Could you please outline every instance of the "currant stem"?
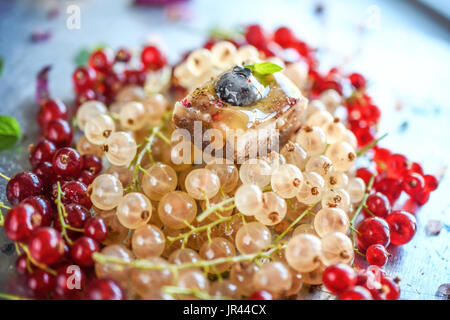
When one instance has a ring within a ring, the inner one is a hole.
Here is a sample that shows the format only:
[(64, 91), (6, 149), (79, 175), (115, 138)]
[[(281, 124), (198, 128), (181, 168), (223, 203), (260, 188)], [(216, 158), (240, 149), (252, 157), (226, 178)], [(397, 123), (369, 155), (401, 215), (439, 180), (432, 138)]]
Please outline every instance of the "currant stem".
[(353, 238), (354, 231), (357, 231), (354, 229), (354, 225), (358, 216), (362, 209), (366, 204), (367, 199), (370, 193), (374, 183), (375, 177), (375, 175), (372, 175), (367, 186), (367, 188), (363, 198), (360, 204), (356, 210), (352, 218), (350, 223), (351, 231), (351, 237)]
[(367, 151), (373, 147), (378, 144), (378, 142), (385, 138), (388, 134), (387, 132), (380, 137), (372, 141), (362, 148), (356, 152), (356, 154), (358, 157), (364, 155)]
[(221, 202), (213, 206), (211, 206), (209, 205), (209, 201), (208, 199), (207, 205), (207, 209), (200, 214), (197, 218), (197, 221), (200, 222), (207, 218), (209, 215), (216, 211), (223, 211), (226, 209), (230, 209), (228, 208), (224, 208), (224, 204), (225, 205), (229, 203), (234, 202), (234, 197), (223, 200), (222, 202)]
[(356, 248), (354, 248), (355, 253), (356, 253), (361, 256), (365, 258), (367, 256), (365, 254), (361, 252)]
[(27, 245), (23, 244), (20, 244), (20, 246), (27, 256), (27, 258), (32, 264), (41, 269), (49, 273), (54, 276), (57, 274), (56, 271), (38, 262), (31, 256)]
[(10, 178), (5, 175), (1, 173), (0, 172), (0, 177), (8, 181), (11, 179), (12, 178)]
[(166, 286), (162, 288), (162, 291), (176, 298), (175, 296), (178, 295), (190, 295), (203, 300), (212, 300), (216, 299), (225, 300), (228, 298), (222, 297), (213, 297), (206, 292), (198, 289), (193, 289), (183, 288), (175, 286)]
[[(201, 260), (194, 262), (186, 263), (175, 265), (170, 265), (169, 269), (173, 270), (177, 270), (196, 267), (199, 268), (210, 268), (210, 267), (225, 263), (233, 263), (245, 261), (252, 261), (258, 258), (269, 258), (276, 251), (284, 249), (286, 245), (284, 244), (279, 244), (268, 250), (251, 254), (247, 254), (229, 257), (225, 257), (209, 260)], [(153, 263), (144, 259), (137, 259), (131, 262), (115, 257), (107, 256), (97, 252), (93, 254), (93, 259), (99, 263), (112, 263), (129, 266), (134, 268), (152, 270), (161, 270), (169, 268), (167, 264), (163, 264)]]
[(58, 215), (61, 226), (61, 234), (65, 239), (69, 245), (73, 245), (73, 242), (69, 237), (67, 233), (67, 229), (77, 232), (83, 233), (85, 229), (75, 228), (71, 226), (66, 223), (64, 218), (67, 217), (67, 212), (66, 214), (65, 208), (61, 201), (62, 190), (61, 189), (60, 183), (58, 180), (57, 185), (57, 198), (55, 202), (57, 206)]
[(0, 208), (4, 208), (4, 209), (9, 210), (12, 208), (6, 205), (2, 202), (0, 202)]
[(274, 241), (274, 244), (277, 244), (293, 227), (302, 219), (308, 214), (312, 212), (309, 211), (316, 206), (319, 202), (318, 202), (311, 205), (300, 214), (280, 235), (278, 235)]
[(32, 299), (15, 295), (4, 293), (0, 293), (0, 298), (2, 298), (6, 300), (34, 300)]

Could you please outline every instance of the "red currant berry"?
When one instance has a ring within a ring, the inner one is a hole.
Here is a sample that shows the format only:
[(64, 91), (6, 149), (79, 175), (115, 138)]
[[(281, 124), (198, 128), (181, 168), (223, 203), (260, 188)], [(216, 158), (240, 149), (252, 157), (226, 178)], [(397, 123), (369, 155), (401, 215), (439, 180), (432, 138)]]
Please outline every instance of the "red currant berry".
[(64, 196), (62, 202), (67, 204), (72, 203), (78, 204), (83, 206), (87, 208), (88, 210), (92, 207), (92, 203), (88, 194), (86, 185), (81, 182), (77, 181), (67, 181), (62, 184), (61, 189)]
[(97, 71), (103, 72), (107, 72), (111, 67), (113, 63), (113, 57), (112, 53), (109, 49), (105, 48), (107, 49), (101, 49), (93, 52), (89, 57), (88, 62), (89, 66)]
[(369, 246), (367, 250), (366, 251), (366, 256), (367, 262), (371, 265), (375, 265), (381, 267), (383, 267), (387, 262), (389, 254), (383, 246), (378, 244), (374, 244), (374, 245)]
[(263, 290), (253, 293), (249, 298), (249, 300), (271, 300), (273, 299), (272, 294), (267, 291)]
[(64, 147), (56, 151), (53, 157), (52, 163), (54, 172), (58, 175), (60, 175), (63, 177), (76, 177), (80, 172), (82, 168), (83, 164), (82, 158), (78, 152), (78, 151), (72, 148), (68, 147)]
[(348, 77), (353, 87), (358, 90), (364, 88), (366, 85), (366, 80), (361, 74), (357, 73), (353, 73), (348, 76)]
[[(71, 203), (64, 206), (67, 215), (64, 219), (65, 223), (74, 228), (78, 228), (80, 229), (84, 228), (84, 226), (90, 215), (89, 211), (84, 207), (77, 204)], [(70, 238), (73, 239), (79, 238), (82, 234), (82, 233), (70, 230), (66, 230)], [(55, 221), (55, 228), (60, 231), (61, 227), (59, 216)]]
[(386, 164), (386, 170), (388, 177), (390, 177), (396, 179), (402, 178), (407, 172), (408, 170), (408, 163), (406, 157), (400, 154), (393, 154), (387, 159)]
[(141, 60), (143, 64), (146, 68), (154, 70), (158, 70), (162, 68), (166, 63), (166, 59), (164, 56), (157, 47), (153, 46), (147, 46), (142, 50), (141, 55)]
[(68, 110), (64, 103), (58, 99), (51, 99), (53, 100), (48, 100), (42, 105), (40, 110), (38, 116), (37, 120), (40, 127), (43, 128), (52, 120), (60, 119), (67, 120), (68, 114)]
[[(16, 263), (16, 270), (19, 275), (27, 275), (29, 271), (28, 268), (27, 255), (24, 253), (23, 253), (17, 258)], [(31, 264), (30, 265), (31, 267)]]
[(377, 193), (369, 195), (366, 202), (367, 209), (363, 209), (364, 216), (368, 217), (372, 214), (378, 217), (384, 218), (388, 215), (391, 210), (391, 206), (390, 205), (389, 200), (384, 194), (377, 192)]
[(72, 80), (75, 88), (76, 93), (80, 93), (88, 89), (92, 89), (94, 85), (96, 74), (94, 69), (87, 67), (78, 67), (74, 72), (72, 76)]
[(394, 280), (389, 277), (382, 276), (380, 281), (382, 288), (383, 289), (381, 289), (385, 296), (386, 301), (387, 300), (398, 300), (400, 297), (401, 289), (400, 291), (400, 286)]
[(411, 196), (414, 196), (418, 194), (422, 191), (424, 190), (424, 186), (425, 184), (424, 179), (420, 174), (416, 173), (407, 173), (403, 180), (403, 190), (408, 194)]
[(86, 222), (84, 226), (84, 232), (85, 236), (89, 237), (99, 242), (100, 243), (104, 241), (106, 239), (108, 230), (107, 231), (107, 226), (103, 219), (99, 217), (90, 217)]
[(425, 189), (425, 190), (429, 192), (432, 191), (436, 190), (438, 186), (438, 180), (432, 175), (424, 175)]
[(92, 174), (91, 172), (86, 170), (82, 170), (80, 173), (78, 178), (77, 179), (77, 180), (87, 186), (89, 186), (95, 179), (96, 175)]
[(38, 298), (46, 296), (53, 288), (53, 276), (47, 272), (43, 270), (36, 268), (33, 272), (27, 275), (27, 285)]
[(246, 32), (245, 37), (248, 43), (258, 48), (260, 48), (266, 46), (267, 40), (267, 39), (263, 30), (260, 25), (250, 25), (249, 27), (248, 25)]
[(92, 89), (85, 89), (77, 95), (76, 99), (76, 103), (75, 103), (77, 107), (84, 103), (84, 102), (89, 101), (96, 100), (97, 96), (94, 90)]
[(425, 190), (422, 190), (415, 194), (414, 194), (412, 198), (421, 206), (422, 206), (428, 202), (430, 196), (430, 192)]
[(125, 63), (130, 61), (131, 59), (131, 53), (128, 49), (124, 48), (122, 48), (118, 50), (115, 57), (115, 61), (118, 62), (123, 62)]
[(5, 217), (4, 222), (4, 230), (7, 237), (13, 241), (23, 242), (27, 240), (31, 235), (34, 229), (41, 226), (42, 221), (42, 217), (40, 213), (32, 206), (28, 204), (19, 204), (9, 210)]
[(359, 286), (355, 286), (355, 287), (351, 289), (346, 291), (340, 295), (338, 299), (341, 300), (372, 300), (372, 297), (369, 291), (363, 287)]
[(48, 140), (44, 140), (40, 142), (35, 146), (33, 146), (29, 156), (29, 160), (31, 164), (33, 167), (37, 165), (42, 162), (49, 161), (51, 161), (54, 154), (56, 150), (56, 146), (50, 141)]
[(58, 297), (68, 299), (73, 299), (78, 298), (81, 292), (85, 288), (86, 277), (84, 273), (79, 266), (75, 265), (66, 265), (61, 267), (57, 270), (57, 274), (55, 278), (54, 285), (54, 292)]
[(292, 44), (292, 48), (296, 50), (298, 54), (304, 57), (308, 58), (308, 56), (310, 52), (310, 50), (308, 46), (305, 42), (298, 40)]
[(44, 135), (47, 139), (51, 141), (58, 147), (63, 147), (70, 146), (72, 142), (73, 134), (72, 128), (68, 122), (64, 120), (60, 119), (56, 119), (49, 122), (45, 127), (44, 131)]
[(9, 180), (6, 187), (6, 193), (8, 201), (14, 206), (27, 197), (41, 194), (43, 190), (43, 183), (41, 179), (35, 174), (31, 172), (22, 172), (18, 173)]
[(102, 168), (102, 163), (100, 158), (94, 155), (87, 154), (82, 156), (83, 160), (83, 164), (82, 169), (87, 170), (92, 173), (92, 174), (97, 175), (101, 172)]
[(337, 264), (329, 266), (324, 270), (322, 278), (325, 286), (331, 293), (335, 294), (339, 294), (351, 289), (355, 286), (357, 278), (356, 272), (349, 266), (345, 264)]
[(290, 29), (286, 27), (280, 27), (274, 32), (274, 36), (273, 37), (275, 42), (278, 43), (281, 47), (286, 48), (291, 47), (294, 42), (296, 41), (296, 37)]
[(50, 226), (53, 216), (53, 209), (50, 202), (45, 198), (41, 196), (32, 196), (25, 199), (20, 203), (22, 204), (26, 204), (30, 205), (34, 208), (36, 212), (40, 214), (41, 218), (41, 226)]
[(405, 244), (411, 240), (415, 233), (417, 228), (417, 225), (415, 217), (409, 213), (401, 210), (394, 211), (387, 216), (386, 220), (389, 225), (391, 238), (391, 243), (395, 245), (401, 245)]
[(43, 181), (44, 187), (44, 188), (53, 183), (55, 179), (55, 176), (51, 162), (41, 162), (31, 171), (35, 174)]
[(85, 299), (90, 300), (124, 300), (125, 298), (124, 292), (117, 282), (111, 279), (104, 278), (102, 279), (97, 279), (91, 282), (87, 288), (85, 295)]
[(70, 251), (70, 255), (75, 262), (80, 265), (84, 267), (89, 267), (93, 265), (94, 261), (92, 257), (92, 253), (100, 251), (100, 247), (97, 241), (96, 241), (91, 238), (83, 236), (76, 240), (73, 244)]
[(387, 222), (383, 219), (376, 217), (372, 217), (364, 220), (360, 223), (357, 229), (358, 233), (356, 235), (357, 241), (360, 247), (365, 251), (370, 245), (377, 244), (382, 245), (386, 247), (390, 241), (390, 237), (389, 226)]
[(47, 227), (42, 227), (35, 230), (28, 240), (28, 245), (31, 256), (37, 261), (44, 264), (49, 265), (53, 264), (57, 262), (61, 259), (64, 254), (64, 247), (65, 243), (60, 234), (60, 233), (53, 228)]
[(140, 85), (140, 86), (144, 85), (145, 81), (146, 81), (147, 73), (145, 70), (125, 70), (124, 73), (124, 80), (126, 84), (133, 85)]
[(376, 191), (377, 191), (387, 196), (391, 204), (394, 204), (400, 196), (402, 191), (402, 183), (400, 179), (388, 178), (382, 178), (380, 179), (375, 181), (374, 187)]
[(423, 176), (423, 170), (422, 166), (418, 163), (416, 162), (412, 162), (414, 163), (411, 163), (409, 170), (409, 172), (416, 173), (417, 173)]
[(356, 176), (364, 180), (365, 184), (367, 185), (369, 182), (372, 176), (373, 175), (376, 173), (367, 168), (358, 168), (356, 172)]

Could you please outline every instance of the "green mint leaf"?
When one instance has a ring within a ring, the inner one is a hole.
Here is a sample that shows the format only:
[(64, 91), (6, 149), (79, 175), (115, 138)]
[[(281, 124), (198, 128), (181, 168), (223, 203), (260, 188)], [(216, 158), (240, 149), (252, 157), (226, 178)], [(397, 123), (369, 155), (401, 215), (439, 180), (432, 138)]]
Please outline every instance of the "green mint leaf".
[(269, 62), (264, 62), (260, 63), (256, 63), (251, 65), (247, 65), (243, 67), (249, 69), (254, 73), (256, 77), (259, 76), (264, 76), (269, 75), (282, 70), (283, 68), (280, 66), (276, 64)]
[(75, 62), (77, 66), (86, 66), (88, 62), (88, 57), (89, 59), (90, 52), (88, 49), (84, 48), (85, 49), (81, 49), (76, 55), (75, 58)]
[(12, 117), (8, 116), (0, 115), (0, 150), (4, 150), (9, 148), (16, 144), (16, 142), (21, 138), (21, 132), (20, 127), (17, 121)]
[(1, 56), (0, 58), (0, 76), (2, 75), (4, 67), (4, 60)]
[(226, 28), (218, 26), (215, 26), (210, 29), (208, 33), (210, 38), (228, 40), (235, 39), (244, 34), (244, 30), (243, 29), (238, 27), (234, 28)]

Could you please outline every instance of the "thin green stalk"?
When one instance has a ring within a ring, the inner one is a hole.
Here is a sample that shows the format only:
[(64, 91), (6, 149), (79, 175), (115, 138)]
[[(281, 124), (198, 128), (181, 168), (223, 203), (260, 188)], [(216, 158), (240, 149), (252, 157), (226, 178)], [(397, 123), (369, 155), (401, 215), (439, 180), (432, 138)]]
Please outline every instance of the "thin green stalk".
[(360, 204), (357, 208), (352, 218), (350, 223), (351, 231), (351, 236), (353, 240), (354, 231), (355, 230), (354, 227), (356, 220), (362, 209), (366, 204), (367, 199), (373, 186), (375, 178), (375, 175), (372, 175), (367, 186), (367, 188), (363, 198)]
[(6, 300), (34, 300), (32, 299), (15, 295), (4, 293), (0, 293), (0, 298), (2, 298)]
[(11, 179), (5, 175), (1, 173), (0, 172), (0, 177), (1, 177), (8, 181)]
[(367, 151), (373, 147), (378, 144), (378, 142), (385, 138), (388, 134), (387, 132), (380, 137), (372, 141), (362, 148), (357, 151), (356, 154), (358, 157), (364, 155)]
[[(208, 205), (206, 210), (201, 213), (197, 218), (197, 221), (200, 222), (207, 218), (208, 216), (216, 211), (224, 211), (230, 208), (224, 208), (224, 206), (230, 203), (234, 202), (234, 197), (223, 200), (219, 203), (214, 205), (215, 206), (210, 206)], [(209, 205), (209, 200), (208, 203)]]
[(61, 200), (62, 192), (62, 191), (59, 180), (57, 183), (57, 199), (55, 200), (56, 206), (57, 204), (57, 209), (59, 220), (61, 227), (61, 234), (69, 245), (73, 245), (73, 241), (70, 238), (67, 233), (67, 229), (70, 230), (77, 232), (83, 233), (84, 229), (72, 227), (65, 222), (65, 217), (67, 217), (67, 212), (66, 214), (65, 208)]

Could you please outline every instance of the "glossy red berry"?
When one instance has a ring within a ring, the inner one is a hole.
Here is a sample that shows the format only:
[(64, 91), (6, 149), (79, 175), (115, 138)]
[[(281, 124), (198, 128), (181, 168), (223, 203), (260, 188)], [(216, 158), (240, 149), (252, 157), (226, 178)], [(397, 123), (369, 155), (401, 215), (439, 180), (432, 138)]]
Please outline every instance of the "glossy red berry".
[(408, 170), (408, 163), (406, 157), (400, 154), (393, 154), (387, 159), (386, 164), (386, 170), (388, 177), (390, 177), (396, 179), (402, 178), (407, 172)]
[[(77, 181), (68, 181), (61, 184), (61, 189), (64, 196), (61, 202), (69, 204), (73, 203), (81, 205), (88, 209), (92, 208), (92, 203), (88, 194), (86, 185), (81, 182)], [(55, 196), (55, 191), (53, 191), (53, 192)]]
[(421, 174), (416, 173), (412, 172), (414, 173), (407, 173), (404, 178), (403, 181), (403, 190), (408, 194), (411, 196), (414, 196), (418, 194), (422, 191), (424, 190), (424, 186), (425, 184), (424, 179)]
[(31, 171), (38, 176), (42, 181), (44, 185), (44, 191), (49, 190), (49, 185), (53, 184), (55, 180), (57, 177), (54, 172), (53, 169), (51, 162), (41, 162)]
[[(67, 215), (64, 219), (65, 223), (74, 228), (80, 229), (84, 228), (86, 222), (90, 216), (89, 211), (84, 207), (75, 203), (71, 203), (64, 206)], [(72, 239), (80, 238), (84, 233), (71, 230), (67, 230), (68, 235)], [(55, 227), (57, 230), (61, 230), (61, 226), (59, 216), (55, 221)]]
[(81, 170), (81, 171), (77, 179), (77, 180), (87, 186), (89, 186), (94, 180), (96, 176), (89, 171), (85, 170)]
[(415, 217), (409, 213), (401, 210), (394, 211), (387, 216), (386, 220), (389, 225), (391, 238), (391, 243), (397, 245), (401, 245), (405, 244), (411, 240), (415, 233), (417, 228), (417, 225)]
[(115, 57), (115, 61), (118, 62), (125, 62), (125, 63), (130, 61), (131, 57), (131, 53), (129, 50), (125, 48), (122, 48), (118, 50)]
[(78, 67), (74, 72), (72, 76), (72, 79), (76, 92), (80, 93), (88, 89), (92, 89), (93, 85), (94, 86), (96, 74), (94, 69), (87, 67)]
[(95, 175), (97, 175), (101, 172), (102, 168), (102, 163), (100, 158), (94, 155), (91, 155), (87, 154), (82, 156), (83, 160), (83, 164), (82, 169), (86, 170), (90, 172)]
[(379, 244), (385, 247), (389, 244), (390, 240), (390, 236), (389, 225), (385, 220), (378, 217), (372, 217), (366, 219), (361, 222), (357, 228), (358, 233), (356, 235), (357, 241), (359, 246), (365, 251), (370, 245)]
[(141, 60), (143, 64), (146, 68), (154, 70), (158, 70), (162, 68), (166, 63), (167, 62), (165, 57), (164, 56), (157, 47), (153, 46), (149, 45), (151, 46), (147, 46), (142, 50), (141, 55)]
[(366, 202), (367, 209), (363, 209), (364, 216), (369, 217), (370, 217), (372, 213), (374, 215), (378, 217), (384, 218), (388, 215), (391, 210), (391, 206), (390, 205), (389, 200), (384, 194), (377, 192), (377, 193), (369, 195)]
[(384, 295), (386, 300), (398, 300), (400, 297), (401, 292), (400, 287), (396, 281), (389, 277), (382, 276), (380, 282), (382, 287), (381, 290), (382, 291)]
[(16, 205), (21, 201), (30, 196), (39, 195), (43, 192), (43, 183), (41, 179), (35, 174), (31, 172), (19, 172), (9, 180), (6, 187), (6, 195), (8, 200), (12, 205)]
[(416, 162), (412, 162), (410, 165), (409, 172), (413, 173), (417, 173), (423, 176), (424, 173), (423, 170), (422, 166), (418, 163)]
[[(16, 260), (16, 265), (15, 263), (17, 273), (20, 275), (25, 275), (29, 273), (28, 268), (27, 255), (24, 253), (22, 253)], [(31, 262), (30, 265), (31, 267)]]
[(286, 27), (279, 27), (274, 33), (273, 37), (275, 42), (279, 44), (281, 47), (286, 48), (291, 47), (292, 45), (296, 40), (296, 38), (291, 29), (290, 29)]
[(273, 299), (272, 294), (267, 291), (263, 290), (253, 293), (249, 298), (249, 300), (271, 300)]
[(45, 297), (53, 288), (53, 276), (47, 272), (41, 269), (36, 268), (33, 272), (27, 275), (27, 285), (30, 290), (39, 298)]
[(52, 99), (46, 101), (41, 107), (38, 116), (37, 120), (40, 127), (43, 128), (52, 120), (60, 119), (67, 120), (68, 116), (68, 110), (64, 103), (58, 99)]
[(52, 164), (54, 172), (58, 175), (65, 177), (77, 177), (81, 170), (83, 165), (82, 157), (80, 155), (77, 150), (69, 147), (65, 147), (56, 151), (53, 157)]
[(400, 196), (402, 192), (402, 180), (400, 179), (388, 178), (382, 178), (380, 179), (375, 181), (374, 187), (376, 191), (377, 191), (387, 196), (391, 204), (394, 204)]
[(30, 205), (34, 208), (36, 212), (40, 214), (41, 218), (41, 226), (50, 226), (53, 216), (53, 209), (51, 204), (50, 201), (45, 198), (41, 196), (32, 196), (23, 200), (21, 203)]
[(42, 162), (52, 161), (53, 155), (56, 151), (56, 147), (51, 141), (47, 140), (44, 140), (40, 142), (35, 146), (33, 146), (29, 155), (29, 160), (31, 164), (33, 167), (37, 165)]
[(365, 184), (367, 185), (369, 182), (373, 174), (374, 175), (375, 174), (373, 171), (367, 168), (358, 168), (356, 172), (356, 176), (364, 180)]
[(86, 277), (84, 273), (79, 266), (75, 265), (66, 265), (61, 267), (57, 270), (57, 274), (55, 278), (54, 285), (54, 293), (60, 298), (69, 299), (73, 299), (78, 298), (82, 290), (84, 289), (86, 281)]
[(88, 101), (96, 100), (97, 99), (97, 95), (95, 91), (94, 90), (89, 88), (90, 89), (86, 89), (79, 93), (76, 98), (76, 106), (79, 106), (85, 102)]
[(382, 267), (387, 263), (389, 254), (388, 253), (385, 248), (385, 247), (379, 244), (375, 244), (370, 246), (369, 246), (366, 251), (366, 256), (367, 262), (371, 265), (375, 265), (381, 267)]
[(100, 247), (97, 241), (96, 241), (91, 238), (83, 236), (76, 240), (70, 250), (70, 255), (73, 260), (74, 261), (81, 266), (85, 267), (89, 267), (93, 265), (94, 261), (92, 257), (92, 253), (100, 251)]
[(90, 217), (86, 222), (84, 226), (84, 232), (85, 236), (89, 237), (95, 240), (100, 243), (104, 241), (106, 239), (108, 230), (107, 231), (107, 226), (103, 219), (99, 217), (93, 216), (95, 217)]
[(64, 120), (60, 119), (50, 121), (45, 127), (44, 130), (44, 137), (51, 141), (58, 147), (63, 147), (70, 146), (72, 142), (73, 134), (72, 128), (68, 122)]
[(97, 279), (91, 282), (87, 288), (85, 295), (85, 299), (90, 300), (124, 300), (125, 298), (124, 292), (117, 282), (111, 279), (104, 278), (102, 279)]
[(346, 291), (351, 289), (355, 286), (357, 278), (356, 272), (349, 266), (345, 264), (338, 264), (329, 266), (324, 270), (322, 278), (325, 286), (331, 293), (336, 294), (340, 294)]
[(348, 77), (353, 87), (358, 90), (364, 88), (366, 85), (366, 80), (361, 74), (357, 73), (353, 73), (348, 76)]
[(37, 261), (44, 264), (49, 265), (53, 264), (57, 262), (61, 259), (64, 253), (64, 241), (61, 236), (59, 232), (53, 228), (47, 227), (40, 227), (33, 232), (28, 241), (28, 246), (31, 256)]
[(89, 66), (97, 71), (103, 72), (107, 72), (111, 67), (113, 63), (113, 57), (112, 53), (109, 49), (105, 48), (106, 49), (100, 49), (93, 52), (89, 57), (88, 62)]
[(354, 288), (350, 289), (339, 295), (338, 299), (341, 300), (372, 300), (372, 298), (371, 294), (368, 290), (361, 286), (355, 286)]
[(427, 192), (428, 190), (428, 192), (436, 190), (438, 186), (438, 181), (436, 177), (432, 175), (424, 175), (423, 178), (424, 176), (425, 187), (424, 187)]
[(21, 242), (26, 241), (31, 235), (34, 229), (41, 226), (42, 221), (42, 217), (40, 213), (34, 209), (34, 207), (28, 204), (19, 204), (10, 209), (6, 215), (4, 221), (4, 225), (3, 225), (6, 236), (11, 240)]
[(248, 43), (258, 48), (265, 47), (266, 45), (267, 39), (265, 34), (261, 26), (257, 25), (250, 25), (249, 27), (248, 25), (246, 32), (245, 37)]

